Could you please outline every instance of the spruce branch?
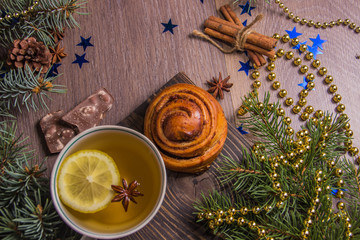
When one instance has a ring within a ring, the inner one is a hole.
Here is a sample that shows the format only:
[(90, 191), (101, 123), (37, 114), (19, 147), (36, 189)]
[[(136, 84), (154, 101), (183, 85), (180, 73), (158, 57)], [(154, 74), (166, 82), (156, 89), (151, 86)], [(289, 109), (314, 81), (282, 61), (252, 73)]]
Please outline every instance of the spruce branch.
[(41, 164), (37, 163), (33, 150), (29, 150), (22, 137), (17, 137), (16, 130), (16, 121), (4, 121), (0, 123), (0, 153), (2, 168), (0, 174), (0, 237), (3, 239), (39, 239), (44, 240), (61, 238), (62, 239), (79, 239), (81, 236), (75, 233), (62, 222), (55, 209), (51, 201), (49, 181), (43, 174), (46, 169), (43, 166), (44, 160)]
[[(86, 1), (82, 0), (45, 0), (39, 1), (39, 4), (30, 9), (30, 5), (34, 4), (32, 0), (17, 0), (15, 1), (3, 1), (3, 4), (0, 8), (5, 14), (11, 16), (9, 20), (0, 21), (0, 33), (3, 37), (0, 43), (3, 47), (8, 48), (15, 39), (23, 39), (32, 36), (50, 46), (54, 46), (55, 42), (50, 32), (52, 30), (61, 30), (66, 27), (72, 28), (80, 26), (76, 21), (73, 15), (76, 14), (85, 14), (76, 10), (84, 8)], [(14, 13), (20, 13), (18, 17), (13, 17)], [(24, 11), (28, 12), (25, 14), (20, 14)]]
[(23, 239), (23, 235), (21, 231), (18, 230), (18, 224), (12, 220), (19, 216), (19, 212), (18, 209), (10, 208), (11, 209), (5, 208), (1, 208), (0, 211), (0, 237), (2, 237), (2, 239), (10, 240), (19, 239)]
[[(213, 233), (228, 239), (261, 239), (271, 237), (278, 239), (347, 239), (351, 234), (356, 237), (360, 237), (360, 222), (354, 218), (359, 212), (359, 204), (360, 196), (358, 192), (359, 181), (359, 174), (353, 165), (343, 166), (347, 161), (343, 155), (346, 149), (344, 142), (349, 140), (344, 131), (347, 121), (340, 116), (328, 114), (320, 118), (307, 121), (300, 131), (296, 132), (287, 130), (292, 127), (284, 115), (279, 103), (269, 104), (269, 95), (266, 93), (262, 103), (257, 96), (253, 94), (244, 99), (244, 107), (250, 114), (241, 121), (257, 137), (257, 141), (250, 150), (242, 149), (243, 157), (242, 161), (236, 161), (224, 155), (218, 171), (221, 183), (231, 187), (231, 192), (217, 192), (204, 196), (202, 200), (195, 203), (199, 222)], [(337, 204), (337, 210), (333, 210), (333, 204), (342, 198)], [(336, 194), (332, 196), (332, 191), (337, 190)], [(344, 185), (345, 179), (351, 179)], [(344, 203), (345, 197), (348, 205)]]
[(51, 201), (47, 198), (42, 197), (39, 188), (33, 195), (33, 199), (26, 197), (24, 198), (25, 204), (24, 208), (20, 209), (19, 210), (22, 216), (13, 220), (15, 222), (18, 224), (18, 230), (24, 232), (24, 238), (31, 239), (54, 239), (57, 229), (57, 225), (62, 223), (53, 206)]
[(0, 83), (0, 100), (5, 104), (5, 109), (9, 110), (13, 108), (18, 108), (21, 112), (21, 106), (25, 106), (28, 110), (32, 109), (34, 110), (38, 110), (39, 106), (43, 108), (48, 108), (44, 98), (49, 98), (48, 93), (51, 92), (57, 93), (61, 93), (65, 92), (61, 85), (54, 85), (53, 82), (59, 75), (48, 77), (51, 71), (51, 67), (44, 77), (42, 75), (40, 72), (32, 71), (26, 64), (25, 69), (12, 69), (5, 75), (3, 79)]
[[(274, 115), (277, 115), (277, 110), (280, 106), (279, 102), (274, 104), (270, 103), (270, 94), (266, 92), (263, 103), (259, 101), (258, 96), (250, 96), (245, 98), (243, 102), (245, 106), (248, 110), (250, 114), (250, 116), (241, 120), (245, 128), (249, 129), (257, 138), (263, 139), (263, 143), (267, 146), (267, 150), (271, 153), (280, 152), (285, 152), (286, 140), (288, 140), (288, 136), (284, 134), (286, 125), (283, 120), (283, 117), (275, 118)], [(251, 121), (255, 121), (255, 123)]]

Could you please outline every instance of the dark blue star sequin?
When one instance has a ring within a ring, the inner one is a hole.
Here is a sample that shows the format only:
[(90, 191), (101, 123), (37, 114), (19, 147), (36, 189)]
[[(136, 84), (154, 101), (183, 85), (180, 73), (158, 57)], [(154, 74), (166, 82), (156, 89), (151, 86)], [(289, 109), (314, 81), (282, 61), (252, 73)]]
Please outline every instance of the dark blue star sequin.
[(243, 23), (242, 21), (242, 25), (245, 27), (247, 26), (247, 21), (246, 19)]
[(298, 36), (302, 35), (302, 33), (298, 33), (296, 30), (296, 27), (294, 27), (292, 31), (288, 30), (285, 30), (288, 34), (290, 38), (291, 39), (299, 37)]
[(86, 39), (81, 36), (80, 35), (81, 41), (81, 42), (75, 46), (82, 46), (84, 50), (85, 51), (87, 47), (93, 46), (94, 45), (90, 43), (91, 37), (90, 35), (90, 37)]
[(202, 4), (203, 2), (203, 0), (199, 0), (201, 1)]
[(238, 127), (237, 128), (237, 129), (242, 135), (247, 134), (248, 134), (248, 132), (244, 130), (243, 129), (243, 124), (242, 124)]
[(322, 44), (326, 42), (328, 40), (325, 40), (321, 39), (319, 33), (316, 38), (310, 38), (310, 39), (313, 43), (313, 47), (316, 47), (314, 46), (321, 48), (319, 49), (323, 50), (323, 48)]
[(76, 54), (75, 53), (76, 59), (76, 60), (71, 63), (74, 64), (76, 63), (79, 64), (79, 67), (82, 68), (82, 64), (85, 63), (89, 63), (89, 61), (85, 59), (86, 52), (85, 54), (84, 52), (84, 54), (80, 56)]
[(61, 67), (61, 63), (57, 63), (53, 64), (47, 76), (48, 77), (53, 77), (57, 75), (58, 75), (58, 69), (57, 69), (60, 65)]
[(247, 13), (251, 16), (251, 10), (252, 10), (256, 7), (251, 7), (249, 1), (247, 1), (245, 5), (239, 5), (240, 8), (242, 8), (242, 13), (241, 11), (240, 15)]
[(238, 62), (241, 64), (241, 68), (237, 71), (244, 71), (246, 74), (247, 76), (249, 72), (249, 70), (254, 69), (251, 65), (250, 67), (250, 60), (246, 62), (245, 63), (240, 61)]
[[(3, 66), (1, 69), (0, 74), (0, 78), (4, 78), (6, 74), (6, 68)], [(1, 72), (2, 72), (2, 73), (1, 74)]]
[(172, 33), (173, 34), (174, 34), (173, 32), (173, 28), (177, 27), (179, 25), (172, 24), (172, 20), (170, 18), (168, 22), (169, 23), (160, 23), (165, 27), (162, 33), (164, 33), (168, 31)]

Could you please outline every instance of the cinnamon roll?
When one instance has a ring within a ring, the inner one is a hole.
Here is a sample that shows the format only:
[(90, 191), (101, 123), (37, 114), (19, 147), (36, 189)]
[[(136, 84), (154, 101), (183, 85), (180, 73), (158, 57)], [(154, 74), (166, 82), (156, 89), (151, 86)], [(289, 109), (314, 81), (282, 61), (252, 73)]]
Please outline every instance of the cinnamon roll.
[(174, 171), (193, 173), (203, 171), (209, 168), (211, 164), (216, 158), (222, 149), (227, 135), (227, 123), (222, 108), (215, 98), (203, 89), (190, 84), (176, 84), (165, 89), (154, 98), (147, 109), (144, 122), (144, 134), (157, 146), (161, 153), (167, 168)]

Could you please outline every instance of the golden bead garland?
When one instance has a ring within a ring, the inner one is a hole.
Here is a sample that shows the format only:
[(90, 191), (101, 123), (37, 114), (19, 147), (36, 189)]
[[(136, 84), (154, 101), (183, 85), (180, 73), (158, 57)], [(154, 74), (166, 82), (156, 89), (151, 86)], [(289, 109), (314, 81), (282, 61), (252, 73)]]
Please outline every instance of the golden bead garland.
[[(283, 48), (278, 49), (274, 58), (270, 60), (266, 68), (269, 72), (267, 76), (267, 80), (273, 82), (271, 87), (275, 90), (278, 90), (278, 96), (285, 99), (284, 104), (288, 107), (292, 107), (292, 113), (300, 115), (301, 120), (305, 121), (310, 118), (310, 114), (314, 113), (312, 120), (315, 121), (318, 119), (323, 117), (323, 111), (319, 110), (315, 111), (313, 106), (310, 105), (306, 106), (307, 102), (306, 98), (311, 91), (308, 91), (315, 88), (315, 73), (309, 73), (310, 67), (304, 64), (302, 59), (300, 57), (296, 57), (292, 50), (286, 52)], [(300, 97), (296, 105), (293, 98), (290, 97), (286, 98), (287, 94), (287, 89), (281, 89), (281, 83), (276, 80), (276, 74), (274, 71), (276, 66), (274, 61), (284, 56), (286, 60), (292, 60), (294, 66), (299, 68), (299, 73), (306, 75), (307, 86), (299, 94)], [(313, 53), (308, 51), (306, 45), (301, 45), (299, 49), (305, 53), (304, 61), (311, 61), (311, 67), (313, 70), (317, 70), (318, 75), (325, 78), (323, 80), (325, 84), (329, 85), (328, 90), (329, 94), (331, 94), (333, 103), (337, 104), (336, 109), (337, 112), (346, 119), (349, 117), (344, 113), (346, 106), (341, 102), (342, 98), (341, 95), (337, 93), (338, 87), (332, 82), (334, 81), (333, 76), (328, 74), (328, 68), (321, 66), (320, 60), (314, 59)], [(291, 40), (288, 34), (286, 34), (281, 37), (276, 33), (272, 36), (277, 39), (281, 39), (281, 42), (285, 43), (290, 42), (291, 46), (296, 46), (299, 41), (296, 37)], [(356, 163), (360, 163), (360, 159), (358, 155), (359, 151), (358, 147), (353, 147), (351, 143), (348, 142), (346, 146), (349, 154), (352, 156), (357, 156)], [(254, 89), (258, 89), (261, 85), (259, 70), (255, 70), (251, 73), (251, 77), (255, 80), (252, 85)], [(344, 127), (346, 137), (353, 137), (353, 132), (350, 128), (350, 123), (347, 123)], [(238, 115), (243, 116), (246, 112), (242, 104), (238, 110)], [(305, 110), (301, 113), (302, 108)]]
[[(326, 126), (323, 122), (332, 122), (331, 116), (324, 116), (324, 112), (320, 110), (315, 111), (313, 106), (307, 104), (306, 98), (313, 88), (315, 88), (315, 74), (309, 72), (310, 69), (317, 70), (318, 75), (324, 78), (324, 82), (329, 86), (328, 91), (332, 96), (333, 103), (337, 104), (336, 110), (344, 120), (349, 118), (345, 113), (345, 105), (341, 103), (342, 97), (337, 92), (338, 89), (336, 85), (332, 84), (334, 80), (332, 76), (328, 74), (328, 68), (321, 66), (320, 60), (314, 58), (313, 53), (307, 51), (307, 45), (300, 45), (299, 50), (305, 53), (304, 61), (312, 61), (310, 66), (303, 64), (303, 60), (295, 56), (294, 52), (290, 51), (285, 52), (285, 49), (278, 49), (274, 58), (270, 60), (266, 68), (269, 72), (266, 79), (273, 82), (272, 88), (278, 91), (279, 98), (285, 99), (284, 105), (292, 108), (292, 113), (300, 115), (301, 120), (306, 121), (310, 118), (310, 114), (314, 114), (311, 119), (315, 124), (319, 123)], [(281, 208), (290, 194), (281, 190), (281, 184), (276, 180), (279, 176), (276, 170), (279, 164), (288, 165), (287, 159), (297, 159), (297, 161), (291, 163), (294, 170), (300, 169), (302, 161), (301, 156), (307, 151), (308, 143), (306, 128), (296, 133), (298, 140), (293, 143), (297, 147), (292, 151), (288, 152), (286, 156), (282, 155), (276, 156), (267, 160), (271, 163), (272, 172), (269, 176), (273, 182), (272, 188), (279, 193), (279, 200), (274, 207)], [(299, 67), (299, 73), (306, 75), (307, 89), (300, 90), (298, 104), (294, 104), (293, 98), (287, 96), (287, 89), (281, 89), (281, 82), (275, 81), (276, 77), (275, 68), (275, 61), (284, 56), (288, 60), (292, 60), (294, 66)], [(325, 190), (328, 195), (331, 188), (329, 185), (323, 186), (322, 171), (318, 170), (317, 175), (314, 180), (316, 184), (315, 190), (316, 194), (308, 211), (308, 215), (304, 223), (305, 228), (301, 231), (301, 236), (306, 240), (310, 235), (309, 228), (314, 220), (312, 218), (320, 201), (319, 194)], [(338, 212), (333, 215), (342, 221), (345, 221), (347, 229), (346, 233), (346, 237), (350, 239), (353, 235), (351, 231), (351, 225), (350, 220), (345, 210), (345, 203), (341, 201), (337, 203)], [(336, 185), (340, 189), (344, 185), (344, 180), (341, 179), (342, 171), (339, 167), (335, 169), (336, 163), (334, 160), (328, 160), (327, 164), (330, 169), (334, 169), (335, 175), (338, 179)], [(352, 146), (352, 140), (347, 140), (344, 144), (349, 154), (356, 157), (355, 163), (360, 164), (359, 149)], [(257, 94), (257, 90), (261, 85), (260, 76), (260, 72), (256, 69), (250, 74), (254, 81), (252, 85), (254, 89), (252, 94)], [(273, 37), (279, 39), (284, 43), (289, 42), (291, 46), (296, 46), (299, 42), (298, 38), (290, 39), (288, 34), (283, 35), (281, 38), (279, 34), (274, 34)], [(294, 129), (290, 127), (291, 117), (283, 117), (284, 121), (288, 126), (285, 133), (290, 136), (294, 134)], [(255, 144), (252, 149), (254, 153), (260, 161), (265, 161), (266, 157), (259, 152), (259, 147)], [(353, 132), (350, 128), (349, 122), (344, 125), (344, 134), (348, 137), (353, 137)], [(248, 111), (243, 104), (238, 110), (238, 115), (242, 116)], [(342, 199), (345, 193), (341, 189), (337, 191), (335, 197)], [(279, 107), (276, 111), (279, 116), (285, 116), (285, 111)], [(327, 143), (323, 142), (319, 143), (319, 148), (325, 148)], [(327, 139), (328, 135), (325, 130), (322, 138)], [(262, 103), (258, 103), (257, 107), (262, 108), (264, 107)], [(321, 152), (321, 156), (326, 160), (326, 154)], [(273, 104), (268, 104), (267, 108), (273, 108)], [(257, 231), (262, 231), (261, 227), (256, 226)], [(271, 207), (266, 205), (264, 208)], [(327, 197), (328, 201), (331, 198)]]
[[(260, 162), (269, 164), (271, 169), (268, 176), (272, 183), (272, 187), (277, 197), (276, 203), (262, 206), (256, 206), (250, 207), (244, 206), (238, 209), (232, 207), (226, 211), (220, 209), (216, 211), (202, 212), (197, 215), (199, 220), (205, 219), (209, 221), (208, 226), (211, 230), (223, 224), (231, 225), (236, 224), (242, 227), (246, 226), (251, 230), (257, 232), (258, 236), (262, 238), (266, 236), (272, 232), (246, 217), (252, 214), (257, 215), (264, 212), (268, 213), (274, 208), (282, 208), (291, 197), (304, 197), (289, 193), (283, 190), (280, 181), (280, 172), (277, 171), (280, 166), (287, 167), (291, 167), (295, 173), (302, 168), (303, 161), (303, 156), (311, 150), (310, 145), (311, 139), (309, 135), (309, 130), (303, 129), (296, 133), (296, 140), (289, 139), (288, 145), (293, 147), (286, 153), (271, 157), (266, 156), (266, 152), (264, 144), (260, 143), (255, 143), (251, 149), (253, 153)], [(329, 212), (332, 213), (332, 205), (330, 196), (331, 188), (328, 183), (329, 179), (324, 175), (322, 170), (317, 170), (313, 179), (316, 193), (307, 211), (307, 216), (304, 221), (304, 228), (301, 232), (301, 238), (308, 239), (311, 235), (309, 229), (314, 221), (316, 221), (316, 210), (320, 207), (320, 203), (324, 201), (324, 197), (328, 202)], [(347, 228), (346, 235), (349, 239), (352, 236), (350, 219), (345, 210), (345, 204), (341, 201), (337, 203), (338, 212), (333, 215), (337, 221), (344, 221)], [(332, 121), (331, 117), (327, 116), (324, 117), (322, 113), (318, 112), (316, 116), (324, 118), (318, 122), (324, 132), (321, 137), (322, 140), (317, 147), (320, 150), (326, 147), (325, 141), (328, 137), (329, 125)], [(344, 180), (341, 178), (343, 173), (341, 169), (336, 167), (336, 162), (333, 160), (328, 160), (328, 172), (333, 172), (333, 177), (336, 181), (336, 186), (340, 188), (344, 186)], [(291, 129), (290, 125), (292, 120), (288, 117), (283, 117), (284, 123), (289, 126), (287, 132)], [(343, 198), (344, 193), (341, 189), (336, 194), (336, 198)], [(255, 107), (261, 110), (265, 107), (263, 103), (259, 102)], [(275, 111), (279, 116), (284, 116), (280, 107)], [(268, 111), (274, 110), (274, 104), (267, 104)], [(326, 155), (324, 152), (319, 155), (322, 159), (326, 159)], [(294, 135), (293, 130), (287, 135)], [(266, 239), (273, 239), (270, 236)]]
[[(324, 82), (329, 86), (328, 91), (332, 96), (332, 100), (336, 105), (336, 110), (344, 120), (348, 118), (345, 112), (345, 105), (341, 103), (342, 98), (340, 94), (336, 93), (338, 88), (332, 83), (334, 79), (328, 72), (328, 68), (321, 66), (320, 60), (314, 58), (313, 53), (307, 51), (307, 45), (300, 45), (299, 50), (305, 53), (305, 61), (312, 61), (310, 66), (303, 64), (303, 60), (295, 56), (294, 52), (282, 49), (278, 49), (274, 58), (270, 60), (266, 68), (269, 72), (266, 77), (268, 81), (272, 81), (272, 88), (278, 91), (278, 97), (284, 99), (284, 105), (292, 108), (292, 113), (300, 115), (301, 120), (306, 121), (310, 118), (310, 114), (314, 114), (311, 119), (315, 124), (320, 123), (320, 126), (329, 127), (323, 122), (332, 122), (331, 116), (324, 116), (324, 112), (320, 110), (315, 111), (314, 107), (307, 104), (306, 98), (311, 91), (315, 86), (315, 74), (310, 72), (310, 69), (317, 70), (318, 75), (324, 78)], [(272, 181), (272, 187), (278, 194), (279, 198), (274, 207), (281, 208), (286, 200), (292, 195), (282, 190), (281, 185), (278, 180), (279, 174), (276, 170), (280, 164), (284, 165), (291, 164), (294, 171), (299, 170), (303, 161), (301, 156), (307, 152), (309, 147), (308, 141), (311, 141), (308, 136), (308, 130), (304, 129), (296, 133), (297, 140), (293, 142), (295, 148), (284, 155), (277, 156), (267, 159), (261, 152), (261, 147), (256, 143), (252, 148), (253, 153), (257, 156), (258, 160), (263, 162), (268, 160), (270, 162), (272, 171), (269, 175)], [(287, 96), (287, 89), (281, 89), (281, 83), (276, 81), (275, 64), (276, 59), (283, 57), (288, 60), (292, 60), (294, 66), (299, 67), (299, 73), (305, 75), (307, 84), (306, 88), (299, 93), (299, 101), (294, 105), (294, 99)], [(316, 210), (320, 203), (320, 193), (325, 193), (326, 199), (331, 200), (328, 195), (332, 187), (324, 183), (322, 170), (318, 170), (314, 179), (316, 196), (312, 200), (312, 204), (307, 211), (308, 215), (304, 222), (304, 228), (301, 232), (302, 239), (308, 239), (310, 234), (309, 228), (314, 220)], [(294, 19), (295, 22), (299, 22), (304, 25), (326, 28), (341, 24), (347, 25), (357, 33), (360, 33), (360, 28), (355, 28), (355, 24), (347, 20), (340, 20), (322, 24), (316, 23), (295, 17), (293, 13), (289, 13), (289, 17)], [(350, 219), (345, 210), (345, 203), (341, 201), (337, 203), (338, 212), (333, 214), (337, 219), (345, 222), (347, 227), (346, 236), (349, 240), (352, 236)], [(336, 162), (333, 160), (327, 160), (327, 166), (335, 172), (335, 177), (338, 177), (336, 185), (339, 189), (344, 186), (344, 180), (341, 178), (342, 174), (342, 169), (336, 168)], [(294, 134), (294, 129), (290, 127), (291, 121), (290, 117), (285, 116), (285, 111), (281, 108), (277, 108), (276, 113), (280, 116), (284, 116), (283, 120), (288, 126), (285, 133), (290, 136)], [(298, 45), (300, 41), (296, 38), (291, 39), (288, 34), (283, 35), (281, 38), (279, 34), (274, 34), (273, 37), (280, 40), (284, 43), (289, 42), (292, 47)], [(251, 75), (254, 80), (252, 85), (254, 89), (252, 94), (257, 94), (257, 89), (261, 87), (260, 74), (259, 70), (254, 70)], [(358, 155), (359, 151), (357, 147), (352, 147), (352, 141), (348, 140), (345, 144), (346, 148), (351, 156)], [(344, 132), (347, 137), (352, 137), (353, 133), (350, 127), (350, 123), (346, 123), (344, 127)], [(241, 116), (247, 113), (247, 109), (244, 104), (238, 110), (237, 114)], [(289, 12), (289, 9), (279, 0), (274, 1), (280, 8), (284, 8), (284, 12)], [(258, 236), (263, 238), (267, 232), (258, 225), (254, 228), (259, 232), (264, 232)], [(334, 195), (338, 198), (343, 198), (344, 193), (341, 189)], [(243, 224), (250, 223), (242, 216), (237, 220)], [(321, 150), (326, 147), (325, 141), (321, 141), (318, 146)], [(357, 156), (355, 162), (360, 165), (360, 157)], [(322, 137), (325, 140), (328, 136), (326, 130)], [(265, 205), (261, 210), (263, 210), (273, 207)], [(323, 151), (320, 156), (326, 159), (326, 155)], [(258, 103), (257, 107), (262, 108), (264, 104)], [(274, 105), (270, 103), (267, 107), (272, 109)], [(213, 229), (216, 224), (212, 226), (209, 223), (209, 227)], [(223, 222), (221, 219), (216, 222)], [(290, 164), (287, 159), (292, 161)], [(234, 216), (230, 216), (235, 220)], [(269, 237), (266, 239), (274, 239)], [(329, 211), (332, 211), (331, 206)]]
[(14, 18), (17, 18), (26, 16), (33, 11), (35, 7), (39, 4), (39, 1), (34, 1), (32, 5), (30, 6), (25, 10), (18, 12), (12, 13), (11, 15), (9, 14), (5, 15), (5, 17), (0, 17), (0, 23), (4, 21), (10, 21)]
[(341, 26), (339, 25), (347, 26), (356, 33), (360, 33), (360, 29), (359, 25), (358, 28), (355, 23), (348, 19), (339, 19), (327, 22), (317, 22), (303, 18), (301, 18), (292, 12), (291, 12), (289, 8), (284, 5), (280, 0), (275, 0), (275, 4), (278, 4), (278, 7), (283, 10), (284, 13), (288, 14), (287, 16), (288, 18), (293, 20), (293, 22), (298, 23), (302, 25), (307, 25), (308, 27), (321, 28), (325, 29), (327, 28), (331, 28), (335, 26)]

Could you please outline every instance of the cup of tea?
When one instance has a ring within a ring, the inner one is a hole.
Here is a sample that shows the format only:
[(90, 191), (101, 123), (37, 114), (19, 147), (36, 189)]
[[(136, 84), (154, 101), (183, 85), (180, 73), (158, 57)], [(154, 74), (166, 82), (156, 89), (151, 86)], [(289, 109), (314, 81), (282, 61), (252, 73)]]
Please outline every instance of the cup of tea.
[[(165, 167), (160, 153), (152, 142), (144, 135), (134, 130), (125, 127), (108, 125), (106, 126), (100, 126), (89, 129), (75, 136), (64, 148), (59, 154), (53, 168), (50, 181), (50, 187), (52, 199), (56, 210), (65, 223), (77, 232), (86, 236), (98, 239), (109, 239), (120, 238), (131, 234), (143, 228), (156, 214), (160, 208), (164, 198), (167, 184)], [(137, 190), (143, 195), (136, 198), (136, 203), (130, 202), (126, 211), (121, 201), (119, 202), (112, 202), (103, 209), (93, 213), (86, 213), (79, 211), (73, 209), (63, 202), (61, 196), (59, 196), (59, 175), (63, 163), (69, 156), (82, 150), (89, 150), (89, 149), (103, 152), (112, 158), (116, 165), (120, 177), (119, 182), (122, 188), (122, 179), (126, 180), (128, 184), (135, 180), (139, 183)]]

